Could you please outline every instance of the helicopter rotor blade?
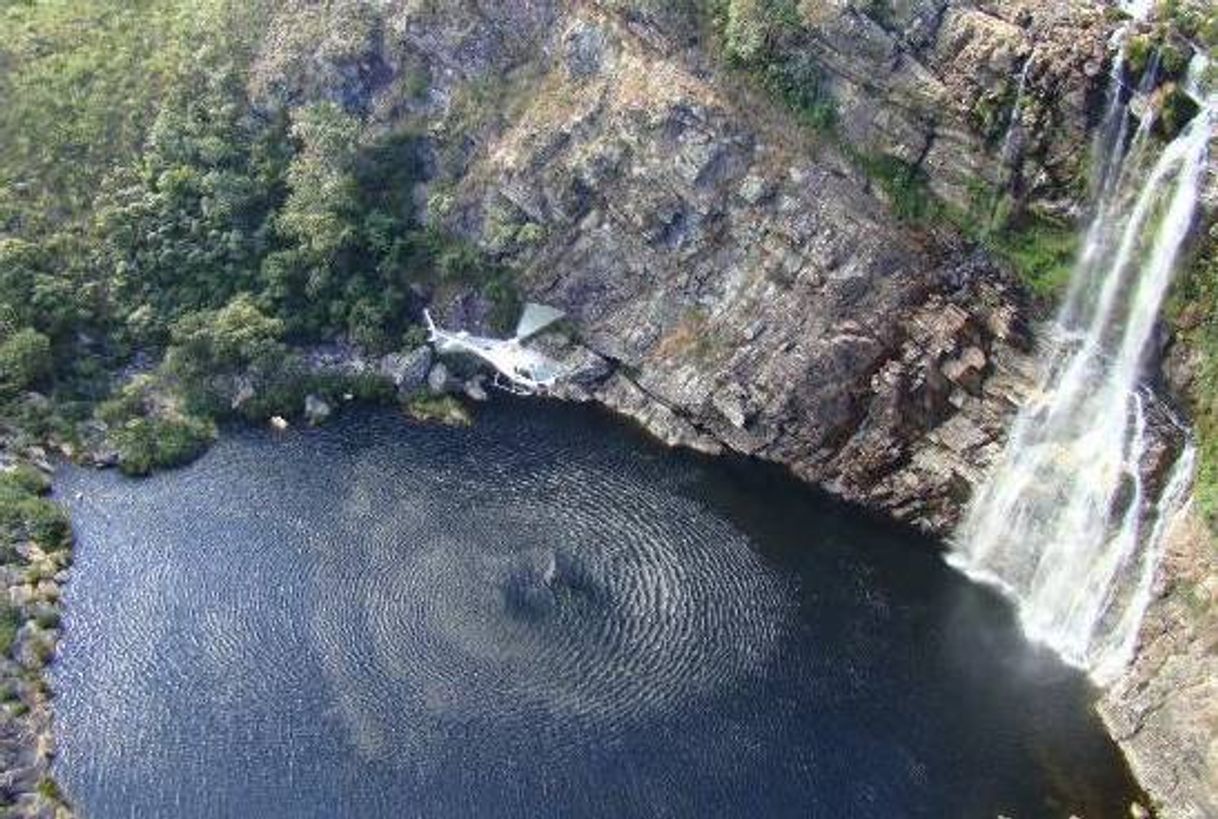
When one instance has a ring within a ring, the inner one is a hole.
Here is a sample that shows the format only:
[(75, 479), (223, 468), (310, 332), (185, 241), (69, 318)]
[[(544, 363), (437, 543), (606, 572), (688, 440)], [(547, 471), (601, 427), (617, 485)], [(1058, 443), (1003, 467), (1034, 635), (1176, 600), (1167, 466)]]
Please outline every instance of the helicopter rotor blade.
[(517, 325), (515, 336), (516, 341), (522, 341), (540, 332), (565, 316), (565, 312), (549, 306), (530, 302), (526, 304)]

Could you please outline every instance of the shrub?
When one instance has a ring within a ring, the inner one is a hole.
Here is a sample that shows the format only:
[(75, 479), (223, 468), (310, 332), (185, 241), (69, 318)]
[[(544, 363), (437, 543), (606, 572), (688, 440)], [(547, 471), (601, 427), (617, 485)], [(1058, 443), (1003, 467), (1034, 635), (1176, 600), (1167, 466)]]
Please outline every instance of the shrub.
[(47, 491), (46, 478), (35, 478), (29, 469), (20, 469), (0, 475), (0, 527), (10, 539), (30, 539), (51, 552), (70, 545), (71, 533), (67, 515), (58, 505), (39, 495)]
[(807, 125), (817, 130), (828, 131), (836, 124), (837, 113), (833, 99), (829, 93), (824, 72), (809, 54), (801, 49), (770, 61), (759, 69), (762, 85), (796, 114)]
[(61, 790), (55, 780), (48, 776), (44, 776), (39, 782), (37, 788), (39, 794), (48, 801), (57, 803), (63, 801), (63, 795)]
[(10, 395), (26, 389), (43, 380), (50, 374), (52, 362), (50, 338), (35, 330), (27, 328), (14, 332), (0, 344), (0, 392)]
[(44, 495), (50, 492), (52, 484), (50, 479), (45, 473), (29, 464), (22, 463), (0, 476), (0, 482), (5, 483), (20, 491), (33, 495)]
[(895, 214), (905, 221), (919, 221), (931, 215), (936, 204), (929, 190), (925, 173), (915, 165), (890, 155), (856, 157), (870, 178), (879, 184), (889, 200)]
[(11, 651), (12, 647), (15, 642), (17, 633), (23, 622), (23, 618), (20, 609), (9, 603), (2, 603), (0, 607), (0, 654), (7, 656)]
[(725, 46), (730, 57), (742, 64), (751, 64), (765, 58), (784, 29), (798, 26), (799, 18), (794, 3), (789, 0), (728, 0), (724, 25)]
[(119, 466), (124, 473), (130, 475), (146, 475), (156, 470), (185, 464), (201, 455), (215, 436), (215, 427), (212, 422), (190, 417), (170, 418), (139, 417), (131, 419), (110, 436), (119, 453)]
[(461, 402), (451, 396), (433, 396), (425, 394), (419, 394), (410, 399), (405, 406), (407, 413), (417, 420), (424, 422), (435, 422), (449, 426), (469, 426), (473, 421), (468, 411)]

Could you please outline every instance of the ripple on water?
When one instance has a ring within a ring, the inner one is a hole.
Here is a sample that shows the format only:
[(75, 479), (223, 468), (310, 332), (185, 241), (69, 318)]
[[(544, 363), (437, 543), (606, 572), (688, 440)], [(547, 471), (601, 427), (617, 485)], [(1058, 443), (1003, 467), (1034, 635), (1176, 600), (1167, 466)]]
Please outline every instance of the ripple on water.
[[(1109, 764), (1111, 747), (1093, 743), (1076, 688), (1005, 681), (1015, 624), (928, 554), (836, 513), (801, 494), (781, 502), (717, 477), (700, 462), (659, 451), (575, 409), (491, 407), (472, 430), (407, 427), (388, 413), (339, 420), (332, 429), (230, 434), (191, 468), (134, 483), (114, 474), (68, 470), (57, 486), (72, 502), (79, 543), (56, 678), (61, 778), (87, 815), (200, 817), (595, 816), (926, 816), (1036, 815), (1046, 788), (1029, 747)], [(964, 599), (965, 637), (963, 652), (941, 625)], [(740, 496), (736, 507), (709, 501)]]
[[(424, 481), (405, 492), (375, 479), (378, 470), (363, 470), (338, 510), (338, 530), (361, 535), (341, 550), (320, 542), (313, 629), (336, 690), (360, 692), (344, 701), (346, 718), (366, 740), (378, 734), (368, 728), (388, 722), (384, 708), (406, 708), (419, 717), (437, 722), (474, 719), (517, 731), (540, 720), (605, 740), (670, 710), (675, 703), (714, 691), (758, 666), (774, 648), (788, 594), (782, 582), (731, 526), (691, 501), (658, 491), (638, 474), (605, 473), (579, 464), (559, 464), (543, 470), (513, 473), (491, 496), (461, 491), (459, 480)], [(352, 618), (344, 597), (362, 599), (364, 618)], [(359, 669), (361, 684), (349, 684), (352, 669)], [(442, 736), (442, 731), (422, 730), (418, 738)]]

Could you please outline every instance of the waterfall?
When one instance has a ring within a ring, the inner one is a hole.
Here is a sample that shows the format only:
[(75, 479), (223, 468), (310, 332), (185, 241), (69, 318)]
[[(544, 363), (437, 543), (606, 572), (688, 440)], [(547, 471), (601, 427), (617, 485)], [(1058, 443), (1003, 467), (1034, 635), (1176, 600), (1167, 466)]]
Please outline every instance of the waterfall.
[[(1141, 383), (1145, 358), (1180, 252), (1193, 224), (1218, 107), (1218, 95), (1197, 93), (1202, 109), (1179, 135), (1159, 151), (1152, 134), (1153, 116), (1147, 113), (1131, 140), (1128, 110), (1117, 67), (1108, 114), (1095, 150), (1095, 215), (1086, 233), (1067, 295), (1047, 340), (1040, 384), (1015, 421), (1004, 452), (966, 511), (949, 561), (973, 576), (999, 585), (1018, 601), (1024, 630), (1103, 682), (1117, 675), (1131, 657), (1143, 614), (1148, 604), (1168, 516), (1187, 497), (1193, 458), (1191, 446), (1179, 457), (1161, 493), (1144, 481), (1149, 402), (1155, 399)], [(1204, 63), (1195, 61), (1188, 88), (1197, 92)]]
[(1025, 58), (1017, 83), (1016, 92), (999, 156), (1009, 169), (1012, 177), (1014, 176), (1018, 159), (1016, 149), (1016, 138), (1020, 125), (1020, 117), (1022, 113), (1029, 75), (1034, 57), (1034, 53)]

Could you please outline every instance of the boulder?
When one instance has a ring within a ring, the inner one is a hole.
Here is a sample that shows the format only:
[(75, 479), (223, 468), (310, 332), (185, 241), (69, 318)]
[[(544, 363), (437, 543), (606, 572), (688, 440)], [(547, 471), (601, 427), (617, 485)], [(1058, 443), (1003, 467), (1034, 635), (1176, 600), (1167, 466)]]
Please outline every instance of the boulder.
[(231, 410), (238, 410), (246, 403), (255, 397), (256, 391), (251, 378), (245, 374), (236, 379), (234, 386), (234, 394), (230, 404)]
[(306, 395), (304, 411), (306, 419), (310, 425), (318, 425), (325, 422), (329, 418), (332, 413), (332, 408), (325, 400), (314, 394)]
[(579, 80), (595, 76), (602, 71), (608, 37), (603, 29), (588, 22), (580, 20), (570, 29), (564, 38), (564, 61), (569, 75), (572, 79)]
[(433, 361), (433, 356), (431, 347), (424, 345), (408, 353), (390, 353), (382, 358), (379, 365), (379, 372), (391, 381), (397, 390), (402, 393), (410, 393), (418, 389), (426, 380)]
[(466, 381), (464, 385), (464, 392), (466, 396), (475, 401), (483, 402), (488, 400), (488, 395), (484, 385), (485, 381), (485, 377), (480, 375)]
[(439, 395), (445, 394), (450, 390), (451, 384), (451, 376), (446, 366), (441, 362), (437, 362), (431, 369), (428, 375), (427, 380), (428, 389), (434, 394)]
[(941, 367), (942, 374), (950, 381), (962, 387), (975, 396), (980, 394), (988, 359), (982, 350), (974, 346), (968, 346), (958, 357), (944, 363)]

